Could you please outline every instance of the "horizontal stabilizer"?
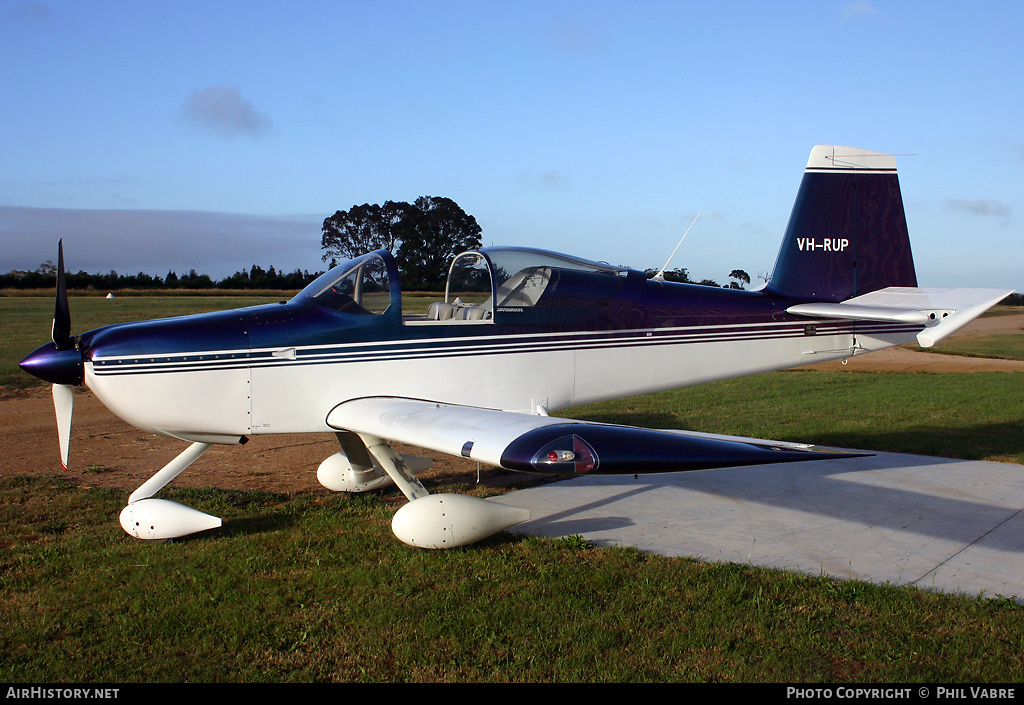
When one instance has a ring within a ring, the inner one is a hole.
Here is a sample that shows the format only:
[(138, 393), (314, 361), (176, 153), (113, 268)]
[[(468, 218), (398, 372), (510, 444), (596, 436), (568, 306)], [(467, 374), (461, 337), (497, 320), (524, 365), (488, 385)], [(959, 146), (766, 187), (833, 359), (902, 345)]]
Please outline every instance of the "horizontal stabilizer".
[(1013, 292), (1009, 290), (991, 289), (889, 287), (838, 303), (818, 302), (799, 304), (787, 308), (788, 313), (805, 316), (849, 320), (887, 321), (897, 323), (919, 323), (926, 327), (916, 336), (921, 347), (930, 347), (952, 334)]
[(864, 320), (926, 324), (929, 320), (929, 316), (935, 316), (924, 311), (883, 307), (875, 307), (843, 303), (831, 303), (823, 302), (794, 305), (786, 309), (788, 313), (813, 317), (830, 318), (837, 318), (847, 320)]
[(382, 397), (360, 399), (342, 403), (330, 412), (326, 422), (333, 428), (365, 433), (513, 470), (561, 474), (632, 474), (681, 471), (748, 465), (854, 457), (857, 453), (827, 450), (807, 445), (679, 431), (664, 431), (414, 400)]

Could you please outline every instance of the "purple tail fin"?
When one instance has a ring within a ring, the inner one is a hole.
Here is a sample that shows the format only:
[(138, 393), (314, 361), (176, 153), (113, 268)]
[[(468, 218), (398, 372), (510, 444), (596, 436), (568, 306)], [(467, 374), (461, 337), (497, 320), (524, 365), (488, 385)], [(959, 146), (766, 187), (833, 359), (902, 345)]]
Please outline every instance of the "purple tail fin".
[(767, 290), (778, 295), (800, 300), (837, 302), (887, 287), (917, 287), (917, 282), (894, 156), (859, 149), (819, 144), (812, 150)]

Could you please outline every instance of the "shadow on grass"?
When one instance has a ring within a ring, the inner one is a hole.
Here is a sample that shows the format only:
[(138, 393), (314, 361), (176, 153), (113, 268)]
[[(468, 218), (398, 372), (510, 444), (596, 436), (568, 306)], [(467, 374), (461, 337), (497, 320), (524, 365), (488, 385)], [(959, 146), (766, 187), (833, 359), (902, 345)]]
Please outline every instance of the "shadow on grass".
[(297, 523), (298, 517), (292, 516), (274, 515), (272, 516), (263, 516), (241, 517), (225, 520), (221, 527), (191, 534), (169, 540), (175, 543), (185, 544), (195, 542), (203, 542), (221, 538), (236, 537), (246, 537), (278, 532), (293, 528)]

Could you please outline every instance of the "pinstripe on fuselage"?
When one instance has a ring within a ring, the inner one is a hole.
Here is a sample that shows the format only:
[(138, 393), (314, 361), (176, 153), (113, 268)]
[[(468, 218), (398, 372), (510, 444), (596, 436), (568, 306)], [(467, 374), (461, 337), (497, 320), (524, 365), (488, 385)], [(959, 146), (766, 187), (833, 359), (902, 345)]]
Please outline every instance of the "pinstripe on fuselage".
[[(365, 317), (334, 314), (332, 341), (303, 345), (295, 328), (322, 329), (321, 313), (304, 304), (252, 308), (236, 314), (209, 314), (215, 321), (171, 319), (169, 326), (184, 325), (174, 335), (148, 321), (151, 342), (137, 330), (112, 331), (88, 339), (87, 381), (103, 402), (132, 423), (157, 432), (185, 437), (196, 432), (233, 435), (326, 431), (325, 416), (339, 402), (365, 396), (398, 396), (516, 411), (535, 411), (537, 404), (552, 409), (844, 357), (912, 339), (921, 326), (825, 320), (813, 324), (782, 313), (769, 296), (736, 291), (745, 295), (741, 307), (690, 306), (684, 312), (660, 302), (658, 322), (698, 318), (694, 325), (653, 325), (616, 329), (607, 327), (589, 330), (539, 324), (465, 321), (425, 325), (401, 321), (399, 315)], [(219, 345), (202, 345), (208, 342), (210, 325), (220, 331)], [(136, 350), (122, 348), (118, 340), (131, 340)], [(161, 411), (155, 411), (150, 400), (159, 398)], [(706, 293), (725, 302), (724, 292)], [(278, 326), (285, 312), (290, 323)], [(236, 346), (224, 345), (233, 335)], [(713, 324), (714, 319), (736, 322)]]

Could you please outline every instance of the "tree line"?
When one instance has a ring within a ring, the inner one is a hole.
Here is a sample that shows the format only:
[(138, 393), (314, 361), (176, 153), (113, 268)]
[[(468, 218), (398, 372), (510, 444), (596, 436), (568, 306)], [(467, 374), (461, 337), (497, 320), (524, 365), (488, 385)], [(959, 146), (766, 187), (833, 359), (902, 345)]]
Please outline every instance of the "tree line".
[[(732, 281), (725, 285), (721, 285), (717, 281), (707, 278), (696, 280), (691, 278), (688, 269), (684, 267), (660, 272), (662, 278), (666, 281), (697, 284), (705, 286), (735, 289), (743, 289), (752, 282), (750, 276), (743, 270), (738, 269), (732, 270), (729, 277)], [(649, 279), (658, 275), (660, 271), (650, 268), (643, 271)]]
[[(180, 275), (171, 270), (163, 277), (150, 275), (142, 272), (134, 275), (126, 275), (111, 271), (105, 274), (90, 274), (82, 271), (65, 274), (67, 289), (112, 291), (127, 290), (207, 290), (212, 289), (235, 290), (299, 290), (324, 272), (310, 272), (298, 269), (289, 273), (278, 272), (273, 265), (267, 270), (254, 264), (249, 270), (241, 270), (223, 279), (215, 280), (207, 274), (200, 274), (194, 269)], [(53, 289), (56, 284), (56, 268), (51, 261), (47, 261), (33, 272), (13, 271), (0, 275), (0, 289)]]

